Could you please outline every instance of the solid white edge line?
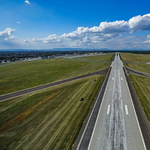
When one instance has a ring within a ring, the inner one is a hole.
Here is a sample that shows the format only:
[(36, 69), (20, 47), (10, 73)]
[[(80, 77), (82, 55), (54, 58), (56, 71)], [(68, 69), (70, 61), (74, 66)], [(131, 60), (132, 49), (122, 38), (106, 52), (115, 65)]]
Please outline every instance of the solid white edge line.
[(102, 101), (98, 114), (94, 127), (91, 138), (89, 143), (88, 148), (87, 150), (89, 150), (93, 137), (95, 130), (98, 120), (100, 113), (103, 103), (106, 92), (106, 90), (108, 86), (108, 81), (107, 83), (103, 97)]
[(112, 80), (114, 80), (114, 77), (112, 77)]
[[(81, 142), (82, 140), (88, 125), (94, 110), (100, 95), (104, 85), (105, 84), (102, 84), (102, 87), (97, 98), (91, 113), (87, 123), (86, 124), (86, 125), (82, 134), (81, 138), (79, 142), (76, 150), (78, 150), (81, 144)], [(105, 82), (106, 78), (105, 78), (103, 83)], [(108, 80), (107, 83), (108, 85)], [(106, 86), (107, 88), (107, 85)], [(105, 89), (106, 89), (106, 88), (105, 87)], [(101, 104), (102, 106), (102, 103)]]
[[(127, 82), (127, 80), (125, 80), (125, 84), (126, 83), (129, 94), (130, 100), (131, 101), (134, 112), (136, 119), (138, 125), (139, 131), (140, 132), (143, 144), (145, 150), (147, 150), (147, 148), (146, 148), (144, 140), (143, 135), (141, 131), (141, 130), (138, 120), (136, 113), (135, 108), (133, 104), (132, 98), (130, 92)], [(125, 73), (124, 74), (125, 76)]]
[(130, 114), (128, 112), (128, 108), (126, 104), (125, 107), (126, 115)]
[(110, 111), (110, 105), (108, 105), (107, 112), (108, 115)]
[(121, 79), (122, 80), (123, 80), (122, 76)]

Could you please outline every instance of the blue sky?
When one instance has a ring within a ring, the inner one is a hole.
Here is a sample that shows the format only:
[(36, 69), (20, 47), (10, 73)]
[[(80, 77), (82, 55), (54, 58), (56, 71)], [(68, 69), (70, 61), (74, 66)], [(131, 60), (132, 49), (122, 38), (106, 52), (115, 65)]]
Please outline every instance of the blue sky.
[(95, 48), (102, 49), (100, 48), (119, 49), (150, 49), (150, 10), (149, 8), (150, 4), (150, 0), (138, 1), (128, 0), (124, 1), (116, 0), (91, 0), (93, 1), (85, 0), (40, 0), (4, 0), (0, 2), (0, 49), (39, 49), (64, 48)]

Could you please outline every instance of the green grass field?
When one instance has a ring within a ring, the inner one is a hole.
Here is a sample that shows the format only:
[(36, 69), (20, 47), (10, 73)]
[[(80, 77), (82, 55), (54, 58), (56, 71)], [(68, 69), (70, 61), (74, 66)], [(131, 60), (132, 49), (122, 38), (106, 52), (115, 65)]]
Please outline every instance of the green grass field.
[(149, 121), (150, 123), (150, 78), (147, 78), (135, 75), (129, 75), (133, 85), (135, 89), (140, 101), (142, 106)]
[[(146, 115), (150, 123), (150, 79), (148, 78), (143, 77), (135, 75), (130, 74), (129, 76), (135, 89), (140, 101)], [(121, 57), (123, 61), (130, 62), (150, 62), (150, 55), (148, 54), (139, 54), (125, 53), (121, 53)], [(125, 63), (124, 65), (132, 69), (143, 72), (148, 73), (150, 74), (150, 64), (140, 63)]]
[[(20, 97), (5, 101), (0, 103), (0, 144), (1, 150), (6, 149), (20, 150), (22, 149), (26, 150), (47, 149), (57, 150), (66, 149), (64, 150), (72, 149), (72, 145), (74, 144), (77, 137), (87, 115), (101, 85), (104, 78), (104, 76), (94, 76), (88, 78), (82, 79), (64, 84), (47, 89), (41, 91), (26, 95)], [(84, 99), (83, 101), (79, 101), (82, 96)]]
[(121, 57), (123, 60), (123, 61), (130, 62), (150, 62), (150, 54), (139, 54), (125, 53), (120, 53)]
[[(46, 60), (40, 60), (28, 62), (23, 62), (15, 64), (3, 66), (0, 66), (0, 95), (31, 87), (47, 83), (72, 77), (96, 71), (103, 69), (109, 66), (110, 65), (109, 63), (91, 62), (75, 60), (65, 59), (48, 59)], [(109, 60), (109, 55), (108, 58)]]
[[(134, 54), (124, 53), (122, 54), (121, 52), (121, 59), (122, 57), (123, 61), (132, 62), (150, 62), (150, 54)], [(141, 72), (148, 73), (150, 74), (150, 64), (142, 63), (125, 63), (124, 65), (130, 68)]]
[(146, 64), (140, 63), (136, 64), (138, 63), (128, 63), (124, 65), (130, 68), (141, 72), (148, 73), (150, 74), (150, 64)]
[(114, 57), (114, 53), (110, 53), (106, 54), (98, 55), (86, 57), (80, 57), (76, 59), (79, 59), (92, 60), (106, 61), (110, 61), (111, 62), (112, 61)]

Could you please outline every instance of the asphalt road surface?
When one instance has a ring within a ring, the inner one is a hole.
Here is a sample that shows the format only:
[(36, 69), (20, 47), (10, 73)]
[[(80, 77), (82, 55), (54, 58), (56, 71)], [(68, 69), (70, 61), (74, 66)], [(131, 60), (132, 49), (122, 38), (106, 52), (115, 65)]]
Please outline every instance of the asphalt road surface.
[[(92, 150), (146, 150), (146, 148), (138, 121), (133, 104), (124, 73), (123, 68), (123, 64), (121, 60), (120, 59), (119, 55), (116, 54), (114, 61), (112, 64), (112, 68), (108, 81), (104, 95), (102, 101), (97, 117), (95, 124), (89, 143), (87, 143), (87, 148), (85, 149)], [(86, 144), (85, 143), (81, 141), (79, 141), (79, 142), (82, 145), (78, 145), (77, 150), (81, 150), (85, 148), (82, 146)], [(83, 137), (81, 140), (84, 139)]]
[(126, 71), (127, 69), (128, 74), (133, 74), (142, 76), (150, 78), (150, 74), (149, 74), (135, 70), (131, 69), (132, 68), (125, 67)]

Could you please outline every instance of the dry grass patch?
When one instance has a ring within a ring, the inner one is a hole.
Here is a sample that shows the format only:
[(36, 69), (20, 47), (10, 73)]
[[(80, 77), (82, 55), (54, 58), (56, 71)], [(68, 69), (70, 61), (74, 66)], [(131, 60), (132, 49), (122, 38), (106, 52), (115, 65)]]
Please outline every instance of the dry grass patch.
[[(6, 101), (0, 103), (1, 110), (0, 113), (1, 120), (0, 121), (0, 145), (1, 149), (12, 149), (16, 150), (25, 149), (27, 150), (32, 149), (58, 149), (56, 150), (65, 149), (71, 149), (76, 139), (86, 117), (88, 113), (103, 80), (105, 76), (95, 76), (71, 82), (47, 89), (30, 94), (26, 95)], [(80, 97), (84, 97), (84, 101), (80, 101)]]
[(150, 78), (147, 78), (135, 75), (130, 75), (130, 78), (138, 96), (142, 106), (147, 117), (147, 118), (149, 121), (150, 123)]

